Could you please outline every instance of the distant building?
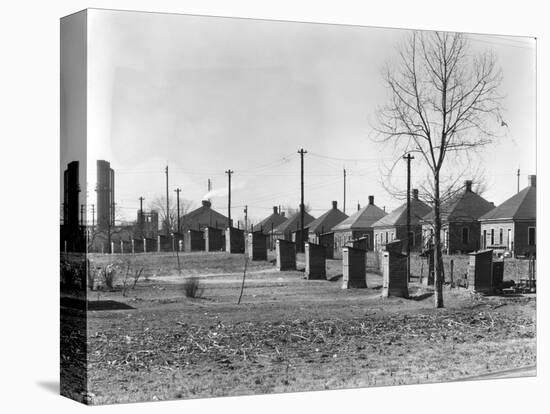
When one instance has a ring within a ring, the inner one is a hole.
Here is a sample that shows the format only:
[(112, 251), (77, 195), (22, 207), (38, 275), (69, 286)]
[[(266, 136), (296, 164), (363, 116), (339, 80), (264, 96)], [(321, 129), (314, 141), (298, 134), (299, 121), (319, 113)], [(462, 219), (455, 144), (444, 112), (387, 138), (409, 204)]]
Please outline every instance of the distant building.
[[(291, 216), (285, 221), (273, 229), (273, 232), (269, 233), (276, 239), (282, 239), (292, 241), (292, 233), (298, 230), (300, 230), (301, 226), (300, 222), (301, 218), (301, 214), (299, 210), (298, 212)], [(304, 228), (307, 228), (309, 224), (316, 219), (308, 213), (304, 211)]]
[(80, 221), (79, 216), (80, 212), (79, 199), (80, 188), (79, 183), (79, 161), (72, 161), (67, 166), (67, 168), (64, 172), (64, 187), (63, 191), (64, 195), (63, 212), (63, 223), (66, 229), (78, 230)]
[(410, 227), (411, 233), (407, 237), (407, 201), (396, 209), (373, 224), (374, 234), (374, 246), (375, 250), (383, 249), (387, 243), (397, 239), (403, 241), (403, 246), (405, 246), (409, 237), (411, 241), (411, 250), (422, 250), (422, 226), (420, 222), (424, 216), (430, 212), (431, 208), (418, 198), (418, 190), (414, 188), (410, 202)]
[(332, 201), (332, 208), (326, 212), (309, 224), (308, 229), (308, 238), (310, 242), (315, 243), (319, 243), (319, 235), (331, 231), (333, 227), (340, 223), (349, 217), (337, 208), (337, 201)]
[(340, 252), (347, 242), (354, 239), (365, 238), (367, 249), (372, 250), (373, 248), (373, 235), (374, 233), (373, 224), (386, 215), (386, 212), (378, 207), (374, 203), (374, 196), (369, 196), (369, 201), (368, 205), (360, 209), (343, 221), (332, 228), (334, 235), (334, 243), (336, 252)]
[(84, 205), (79, 205), (79, 195), (80, 191), (79, 178), (79, 161), (73, 161), (68, 164), (63, 176), (63, 209), (62, 213), (63, 219), (60, 229), (60, 247), (61, 251), (74, 252), (78, 252), (85, 251), (85, 238), (84, 223), (85, 217)]
[(133, 232), (135, 237), (156, 238), (159, 234), (159, 215), (157, 210), (144, 211), (138, 210), (137, 213), (137, 218)]
[(254, 232), (261, 232), (266, 235), (270, 233), (274, 229), (281, 224), (287, 220), (284, 213), (279, 213), (277, 206), (273, 206), (273, 213), (252, 227)]
[[(475, 250), (479, 250), (480, 246), (479, 233), (480, 235), (480, 223), (479, 218), (484, 214), (494, 208), (494, 204), (486, 200), (472, 190), (472, 180), (467, 180), (464, 184), (464, 191), (458, 194), (447, 202), (442, 204), (441, 209), (441, 239), (443, 243), (443, 250), (448, 253), (459, 252), (470, 252)], [(433, 210), (421, 220), (424, 247), (430, 246), (433, 242), (433, 225), (434, 215)]]
[(479, 218), (481, 225), (481, 240), (482, 248), (493, 249), (499, 251), (508, 251), (512, 252), (516, 255), (526, 255), (524, 256), (536, 255), (536, 175), (530, 175), (528, 178), (528, 186)]
[(212, 227), (220, 229), (224, 229), (231, 225), (228, 218), (220, 213), (214, 210), (210, 201), (208, 200), (202, 200), (202, 206), (188, 213), (181, 217), (181, 224), (182, 232), (184, 233), (188, 230), (202, 230), (206, 227)]
[(110, 166), (110, 162), (103, 160), (97, 160), (97, 182), (96, 186), (97, 198), (97, 228), (99, 232), (109, 228), (115, 224), (115, 214), (114, 171)]

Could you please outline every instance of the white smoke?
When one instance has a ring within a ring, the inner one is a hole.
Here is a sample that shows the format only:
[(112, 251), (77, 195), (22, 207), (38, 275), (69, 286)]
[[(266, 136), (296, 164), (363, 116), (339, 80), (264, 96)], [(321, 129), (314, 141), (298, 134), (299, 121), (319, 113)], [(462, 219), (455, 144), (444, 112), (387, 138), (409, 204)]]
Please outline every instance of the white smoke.
[[(218, 189), (214, 189), (206, 193), (202, 198), (202, 200), (209, 200), (213, 198), (220, 197), (224, 197), (228, 196), (229, 192), (228, 187)], [(231, 189), (232, 189), (232, 193), (238, 190), (244, 189), (246, 186), (246, 182), (240, 182), (242, 183), (232, 184)]]

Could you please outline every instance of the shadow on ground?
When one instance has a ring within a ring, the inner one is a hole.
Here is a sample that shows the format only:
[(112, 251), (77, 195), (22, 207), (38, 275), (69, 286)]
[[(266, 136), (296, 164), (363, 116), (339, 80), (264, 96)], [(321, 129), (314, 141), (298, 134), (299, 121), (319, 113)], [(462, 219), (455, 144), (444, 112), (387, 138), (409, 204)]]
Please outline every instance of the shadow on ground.
[(96, 300), (88, 301), (81, 299), (63, 297), (65, 298), (61, 298), (61, 306), (81, 310), (95, 311), (110, 310), (125, 310), (136, 309), (131, 306), (125, 303), (120, 302), (112, 300)]
[(45, 390), (52, 393), (56, 394), (56, 395), (60, 394), (60, 385), (59, 381), (38, 381), (36, 384)]

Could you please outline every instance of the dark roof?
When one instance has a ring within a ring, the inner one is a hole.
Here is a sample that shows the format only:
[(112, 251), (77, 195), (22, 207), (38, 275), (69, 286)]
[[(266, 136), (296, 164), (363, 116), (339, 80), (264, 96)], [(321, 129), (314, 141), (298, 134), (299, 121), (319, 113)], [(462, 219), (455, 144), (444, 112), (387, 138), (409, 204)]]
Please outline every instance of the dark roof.
[(480, 220), (489, 220), (512, 219), (516, 220), (527, 219), (536, 220), (536, 187), (530, 186), (525, 188), (521, 191), (508, 199), (498, 206), (480, 217)]
[(340, 223), (344, 220), (348, 218), (348, 216), (337, 208), (333, 207), (309, 224), (309, 233), (315, 233), (328, 232), (336, 225)]
[(273, 229), (284, 222), (288, 220), (287, 218), (280, 214), (276, 213), (272, 213), (272, 214), (261, 221), (257, 224), (253, 226), (253, 231), (261, 231), (265, 234), (267, 234)]
[[(282, 223), (273, 230), (273, 233), (277, 234), (278, 233), (284, 233), (288, 231), (293, 231), (299, 228), (300, 222), (300, 212), (297, 213), (288, 218), (285, 222)], [(316, 219), (306, 212), (304, 212), (304, 226), (306, 227)]]
[[(468, 188), (441, 206), (441, 220), (445, 222), (466, 221), (476, 220), (484, 214), (494, 208), (494, 204), (486, 200), (482, 197), (469, 189)], [(433, 210), (423, 217), (422, 221), (433, 221), (434, 214)]]
[(368, 204), (367, 206), (357, 211), (346, 219), (332, 228), (335, 231), (339, 230), (360, 229), (366, 229), (371, 228), (374, 223), (388, 214), (374, 204)]
[[(378, 227), (399, 226), (407, 224), (407, 203), (405, 203), (373, 224), (373, 227)], [(411, 201), (411, 225), (417, 225), (423, 217), (430, 212), (431, 208), (425, 203), (420, 200), (412, 198)]]
[(200, 207), (182, 216), (182, 228), (186, 230), (190, 229), (197, 230), (200, 225), (201, 229), (207, 226), (222, 228), (228, 227), (228, 218), (220, 213), (211, 208), (211, 204), (209, 202), (203, 201), (203, 205)]

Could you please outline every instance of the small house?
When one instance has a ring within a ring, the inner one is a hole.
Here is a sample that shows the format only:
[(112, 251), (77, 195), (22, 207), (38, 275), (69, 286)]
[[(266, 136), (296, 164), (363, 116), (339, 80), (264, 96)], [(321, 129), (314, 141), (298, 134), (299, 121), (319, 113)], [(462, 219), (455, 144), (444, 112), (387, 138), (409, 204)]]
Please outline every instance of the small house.
[(481, 249), (492, 249), (498, 251), (507, 251), (511, 252), (515, 255), (526, 256), (536, 255), (536, 175), (528, 175), (528, 186), (496, 207), (480, 217), (481, 231)]
[[(480, 230), (480, 217), (494, 208), (494, 204), (486, 200), (472, 190), (472, 180), (467, 180), (464, 184), (464, 189), (446, 202), (443, 202), (441, 206), (441, 239), (443, 243), (443, 251), (448, 254), (456, 252), (469, 252), (480, 249), (480, 242), (479, 238)], [(433, 210), (422, 219), (423, 248), (426, 248), (433, 243), (433, 225), (434, 215)]]
[(405, 246), (408, 238), (410, 239), (411, 247), (413, 251), (422, 249), (422, 226), (419, 221), (429, 213), (431, 209), (428, 205), (419, 199), (418, 194), (418, 190), (414, 188), (410, 202), (410, 233), (407, 237), (407, 201), (396, 209), (373, 224), (374, 234), (374, 249), (377, 250), (383, 249), (385, 245), (397, 239), (403, 241)]
[(326, 212), (309, 224), (308, 229), (308, 240), (313, 243), (319, 244), (319, 237), (320, 235), (331, 231), (332, 228), (343, 221), (348, 218), (348, 215), (339, 210), (337, 206), (337, 201), (332, 201), (332, 208)]
[(387, 214), (385, 211), (374, 204), (374, 196), (369, 196), (369, 201), (368, 205), (360, 209), (350, 216), (332, 228), (334, 235), (335, 251), (340, 252), (347, 242), (354, 239), (358, 239), (364, 237), (366, 238), (366, 246), (368, 250), (373, 250), (373, 232), (374, 234), (373, 224), (383, 217)]

